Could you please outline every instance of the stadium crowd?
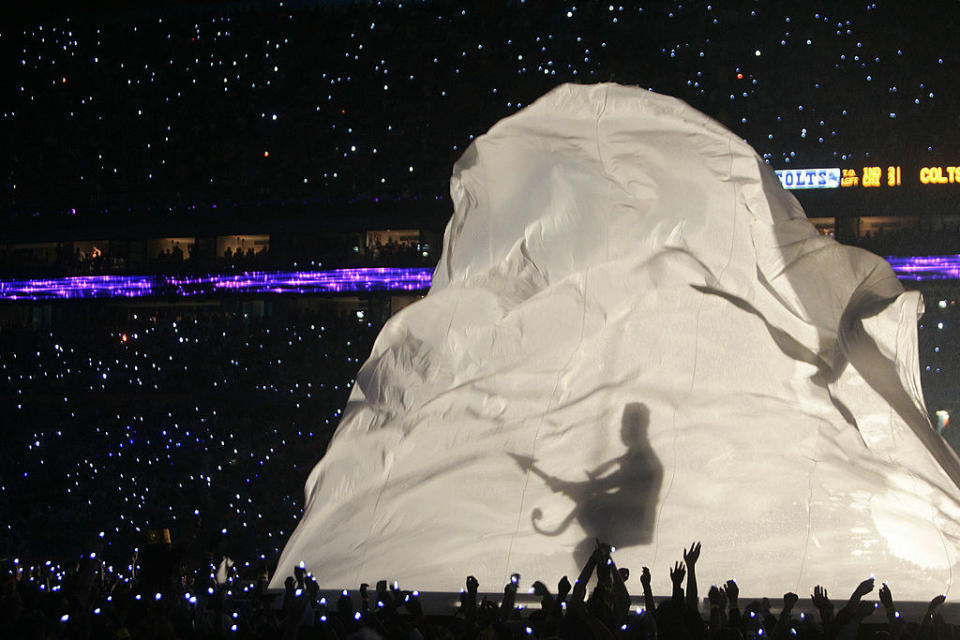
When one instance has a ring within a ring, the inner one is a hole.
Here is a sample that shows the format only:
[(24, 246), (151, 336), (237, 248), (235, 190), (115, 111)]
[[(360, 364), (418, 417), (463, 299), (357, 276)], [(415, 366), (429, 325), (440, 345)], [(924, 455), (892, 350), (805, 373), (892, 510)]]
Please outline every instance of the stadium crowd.
[[(422, 210), (446, 196), (450, 166), (476, 135), (562, 82), (622, 82), (677, 96), (743, 136), (776, 168), (902, 162), (950, 162), (958, 129), (930, 124), (952, 118), (956, 59), (950, 24), (934, 7), (887, 4), (730, 7), (708, 3), (550, 3), (515, 1), (464, 7), (427, 2), (356, 2), (316, 0), (287, 2), (175, 3), (168, 7), (97, 11), (78, 4), (71, 12), (44, 16), (37, 7), (0, 32), (11, 68), (9, 99), (0, 111), (0, 130), (9, 142), (0, 166), (5, 216), (9, 223), (92, 216), (97, 221), (155, 220), (169, 214), (188, 220), (343, 215), (347, 204), (415, 202)], [(440, 225), (450, 212), (439, 207)]]
[[(389, 588), (383, 579), (372, 589), (365, 583), (353, 592), (344, 589), (332, 603), (322, 596), (317, 580), (302, 567), (286, 579), (283, 595), (266, 591), (267, 573), (245, 583), (235, 579), (229, 559), (202, 567), (186, 567), (170, 554), (170, 544), (154, 544), (167, 557), (144, 559), (142, 571), (133, 557), (133, 577), (120, 580), (94, 552), (54, 579), (47, 568), (8, 562), (0, 600), (0, 630), (11, 638), (179, 638), (183, 640), (226, 637), (268, 639), (468, 639), (559, 638), (573, 640), (602, 640), (610, 638), (744, 640), (762, 638), (850, 639), (943, 640), (954, 637), (956, 629), (945, 622), (939, 610), (946, 597), (935, 596), (917, 621), (901, 616), (889, 586), (884, 583), (878, 591), (879, 603), (863, 600), (876, 587), (872, 577), (857, 585), (844, 605), (837, 610), (824, 587), (815, 585), (810, 599), (819, 616), (793, 611), (800, 598), (794, 592), (785, 593), (781, 604), (765, 599), (748, 602), (741, 611), (740, 587), (734, 579), (709, 587), (706, 605), (700, 602), (696, 572), (701, 544), (693, 543), (669, 571), (673, 593), (657, 599), (651, 588), (651, 570), (642, 566), (637, 604), (628, 589), (629, 569), (616, 567), (611, 546), (599, 543), (573, 584), (564, 575), (553, 592), (541, 581), (533, 582), (529, 592), (540, 599), (540, 607), (528, 610), (516, 601), (522, 577), (514, 573), (500, 598), (480, 596), (478, 580), (468, 575), (456, 612), (426, 616), (417, 591), (402, 590), (396, 582)], [(874, 614), (882, 604), (886, 620)]]
[(112, 549), (134, 549), (150, 527), (173, 527), (178, 537), (195, 539), (195, 554), (224, 550), (255, 561), (278, 553), (301, 511), (303, 479), (325, 450), (358, 368), (369, 353), (380, 323), (361, 318), (365, 312), (328, 309), (282, 311), (282, 301), (273, 300), (273, 315), (263, 314), (262, 303), (240, 303), (227, 312), (211, 304), (140, 307), (114, 314), (103, 304), (57, 311), (67, 316), (46, 329), (34, 327), (32, 315), (27, 326), (9, 326), (0, 331), (0, 404), (6, 417), (0, 440), (0, 512), (4, 513), (0, 544), (7, 557), (72, 558), (96, 542), (117, 566), (125, 565)]
[[(929, 125), (950, 120), (956, 95), (954, 25), (931, 5), (769, 5), (746, 9), (703, 3), (542, 3), (517, 0), (498, 8), (418, 2), (244, 2), (25, 17), (5, 24), (0, 37), (13, 68), (0, 123), (8, 152), (0, 162), (3, 228), (74, 240), (139, 222), (160, 227), (169, 220), (222, 224), (239, 220), (342, 218), (406, 205), (446, 221), (449, 168), (475, 136), (561, 82), (619, 81), (678, 96), (743, 136), (774, 167), (857, 164), (901, 148), (932, 164), (960, 143), (960, 128)], [(881, 617), (861, 600), (875, 586), (867, 580), (836, 613), (821, 588), (813, 591), (820, 618), (790, 614), (796, 597), (787, 593), (781, 609), (763, 600), (740, 609), (736, 582), (709, 589), (709, 619), (697, 612), (696, 545), (672, 568), (673, 594), (656, 601), (641, 570), (642, 612), (629, 604), (626, 576), (601, 544), (579, 578), (552, 591), (536, 581), (540, 610), (515, 606), (519, 579), (507, 585), (501, 600), (479, 600), (477, 583), (468, 579), (458, 615), (441, 619), (424, 616), (415, 593), (376, 585), (325, 603), (312, 576), (299, 571), (275, 600), (264, 591), (268, 573), (302, 509), (302, 482), (331, 437), (353, 380), (380, 327), (378, 318), (303, 306), (285, 312), (280, 300), (132, 306), (115, 313), (107, 303), (51, 310), (62, 321), (45, 323), (38, 308), (0, 330), (0, 501), (0, 548), (5, 559), (0, 636), (84, 638), (605, 637), (754, 639), (762, 636), (848, 639), (867, 631), (896, 640), (946, 638), (952, 633), (936, 616), (938, 600), (914, 627), (899, 617), (887, 586), (878, 591), (889, 622), (872, 628), (860, 624)], [(193, 259), (188, 253), (150, 256), (155, 271), (256, 269), (279, 266), (273, 250)], [(861, 238), (861, 244), (883, 255), (955, 250), (954, 234), (935, 228)], [(66, 253), (55, 260), (59, 273), (92, 274), (124, 271), (120, 259), (102, 247), (95, 253)], [(420, 264), (413, 248), (381, 246), (370, 252), (370, 263)], [(350, 260), (346, 244), (313, 253), (328, 266)], [(0, 269), (38, 276), (35, 266), (0, 255)], [(918, 21), (932, 29), (922, 41), (908, 37)]]
[[(185, 305), (144, 304), (113, 312), (103, 303), (76, 306), (42, 328), (31, 315), (25, 324), (0, 330), (0, 401), (7, 420), (0, 445), (0, 511), (6, 515), (0, 535), (5, 575), (0, 632), (4, 637), (99, 638), (210, 638), (227, 636), (255, 638), (489, 638), (538, 637), (583, 638), (638, 637), (741, 639), (762, 637), (853, 638), (864, 621), (863, 634), (923, 640), (951, 637), (952, 630), (930, 614), (912, 627), (897, 615), (887, 587), (879, 591), (888, 622), (854, 598), (833, 615), (825, 593), (815, 592), (821, 617), (788, 614), (795, 597), (787, 594), (782, 611), (764, 600), (739, 609), (736, 582), (709, 591), (709, 618), (698, 613), (695, 567), (700, 547), (691, 547), (671, 572), (675, 593), (655, 601), (649, 591), (649, 572), (642, 570), (636, 604), (627, 598), (629, 571), (618, 571), (608, 547), (600, 546), (573, 586), (564, 579), (553, 594), (541, 581), (533, 584), (541, 609), (516, 604), (520, 579), (507, 585), (502, 599), (480, 599), (476, 582), (468, 580), (457, 615), (425, 615), (415, 592), (367, 587), (326, 602), (318, 591), (321, 578), (300, 570), (287, 580), (285, 595), (264, 590), (283, 544), (302, 512), (302, 481), (326, 448), (356, 372), (380, 327), (375, 313), (331, 304), (286, 306), (276, 297), (268, 314), (254, 302), (216, 300)], [(592, 574), (598, 585), (584, 598)], [(686, 595), (679, 588), (686, 572)]]

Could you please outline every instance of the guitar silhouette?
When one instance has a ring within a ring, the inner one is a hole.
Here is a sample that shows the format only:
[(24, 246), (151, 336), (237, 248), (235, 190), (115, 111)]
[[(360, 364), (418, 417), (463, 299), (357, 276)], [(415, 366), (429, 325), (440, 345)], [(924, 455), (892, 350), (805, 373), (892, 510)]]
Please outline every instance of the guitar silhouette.
[(531, 523), (537, 533), (547, 536), (558, 536), (576, 520), (586, 536), (575, 552), (578, 562), (585, 560), (592, 551), (596, 538), (609, 541), (620, 548), (645, 544), (651, 542), (656, 511), (656, 505), (663, 478), (663, 467), (648, 441), (649, 410), (643, 403), (631, 403), (625, 406), (621, 423), (621, 439), (627, 450), (623, 455), (609, 460), (586, 472), (586, 480), (571, 481), (549, 474), (539, 467), (535, 458), (512, 453), (508, 453), (523, 471), (532, 473), (538, 477), (554, 492), (563, 494), (576, 504), (554, 526), (543, 526), (544, 512), (536, 507), (531, 513)]

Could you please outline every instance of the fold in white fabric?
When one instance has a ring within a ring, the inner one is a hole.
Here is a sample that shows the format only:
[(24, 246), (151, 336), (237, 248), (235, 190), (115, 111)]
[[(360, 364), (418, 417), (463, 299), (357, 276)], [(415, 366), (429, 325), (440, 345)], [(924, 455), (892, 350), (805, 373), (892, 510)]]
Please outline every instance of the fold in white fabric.
[(335, 438), (307, 480), (305, 514), (282, 554), (274, 587), (302, 561), (324, 588), (354, 587), (383, 577), (422, 590), (459, 591), (467, 574), (478, 576), (482, 589), (499, 590), (513, 572), (551, 584), (564, 575), (574, 577), (599, 538), (615, 546), (618, 566), (652, 568), (657, 593), (669, 594), (668, 567), (694, 539), (704, 542), (697, 573), (702, 585), (736, 577), (744, 594), (809, 593), (816, 583), (845, 594), (871, 573), (891, 583), (899, 600), (927, 600), (951, 587), (960, 541), (960, 464), (929, 424), (920, 389), (916, 326), (923, 302), (916, 292), (905, 292), (883, 259), (818, 235), (799, 205), (749, 146), (717, 123), (675, 99), (633, 87), (562, 85), (477, 139), (455, 165), (451, 186), (455, 209), (429, 295), (390, 318), (361, 370)]

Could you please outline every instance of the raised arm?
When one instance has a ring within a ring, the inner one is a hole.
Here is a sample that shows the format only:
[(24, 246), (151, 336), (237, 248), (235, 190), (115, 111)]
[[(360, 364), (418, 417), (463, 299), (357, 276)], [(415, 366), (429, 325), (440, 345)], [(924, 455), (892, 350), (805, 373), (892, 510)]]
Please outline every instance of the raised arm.
[(592, 575), (598, 561), (598, 552), (594, 551), (583, 567), (573, 587), (571, 595), (571, 600), (582, 602), (585, 597), (586, 587)]
[(928, 640), (933, 636), (934, 624), (934, 617), (938, 608), (942, 605), (945, 600), (946, 595), (940, 595), (931, 600), (926, 611), (923, 616), (918, 633), (919, 640)]
[(677, 604), (683, 604), (684, 597), (683, 586), (683, 580), (686, 573), (683, 562), (676, 562), (674, 567), (670, 571), (670, 577), (673, 585), (672, 598)]
[(795, 593), (789, 592), (783, 595), (783, 606), (774, 631), (774, 640), (786, 640), (790, 626), (792, 608), (799, 599)]
[(562, 605), (566, 602), (567, 598), (571, 591), (572, 587), (567, 577), (568, 576), (563, 576), (557, 586), (558, 591), (556, 600), (557, 612), (557, 616), (561, 615)]
[(724, 591), (714, 585), (708, 590), (708, 597), (710, 604), (709, 630), (711, 638), (719, 638), (723, 635), (726, 622), (725, 608), (727, 599)]
[(611, 565), (611, 574), (613, 582), (613, 611), (615, 619), (619, 625), (625, 620), (630, 608), (630, 596), (626, 586), (624, 573), (629, 574), (628, 569), (618, 569), (611, 556), (610, 561)]
[(874, 578), (871, 577), (863, 581), (856, 587), (847, 603), (844, 607), (844, 611), (849, 615), (853, 615), (857, 612), (861, 598), (873, 590), (874, 586)]
[(743, 627), (743, 620), (738, 605), (739, 587), (734, 579), (729, 579), (724, 586), (724, 592), (727, 598), (729, 609), (727, 624), (731, 627), (740, 630), (742, 633)]
[(874, 579), (870, 578), (863, 581), (856, 587), (847, 603), (836, 615), (831, 629), (828, 633), (828, 637), (834, 637), (839, 635), (855, 637), (858, 632), (860, 622), (874, 612), (875, 604), (868, 602), (861, 602), (862, 597), (874, 589)]
[(541, 609), (546, 614), (553, 614), (556, 609), (556, 602), (549, 590), (543, 582), (539, 581), (535, 581), (532, 587), (532, 590), (534, 594), (541, 598)]
[(881, 603), (884, 607), (889, 626), (889, 637), (893, 640), (898, 640), (903, 636), (904, 619), (896, 608), (891, 591), (888, 585), (884, 583), (878, 592), (878, 595)]
[(644, 566), (642, 569), (640, 580), (643, 590), (644, 602), (644, 606), (648, 614), (653, 615), (656, 607), (654, 597), (651, 586), (651, 574), (649, 568)]
[(692, 611), (698, 611), (698, 594), (695, 567), (700, 554), (701, 546), (700, 542), (694, 542), (689, 549), (684, 551), (683, 556), (687, 571), (686, 602), (687, 608)]
[(500, 609), (500, 619), (505, 621), (511, 618), (515, 607), (516, 595), (519, 583), (519, 574), (515, 573), (511, 575), (510, 580), (504, 587), (504, 595)]
[(569, 609), (572, 615), (579, 619), (585, 625), (589, 632), (591, 640), (613, 640), (614, 637), (612, 633), (599, 619), (588, 611), (586, 606), (582, 600), (578, 600), (574, 598), (569, 603)]
[(823, 632), (826, 636), (833, 622), (834, 606), (828, 597), (827, 590), (819, 585), (816, 585), (811, 596), (814, 605), (820, 613)]
[(472, 628), (477, 622), (478, 612), (477, 597), (479, 584), (477, 579), (471, 575), (466, 578), (466, 591), (464, 595), (464, 609), (465, 619), (468, 625)]

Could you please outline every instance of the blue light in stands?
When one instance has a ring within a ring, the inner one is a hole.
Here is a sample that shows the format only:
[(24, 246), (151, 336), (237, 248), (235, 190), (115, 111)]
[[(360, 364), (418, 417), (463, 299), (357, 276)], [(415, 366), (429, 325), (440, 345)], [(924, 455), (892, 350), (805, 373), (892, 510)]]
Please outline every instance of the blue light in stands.
[[(92, 276), (39, 279), (16, 279), (0, 280), (0, 300), (53, 300), (166, 296), (186, 297), (228, 292), (242, 294), (302, 294), (389, 291), (416, 291), (429, 289), (432, 279), (432, 268), (355, 268), (322, 271), (250, 272), (239, 274), (184, 277), (156, 275), (152, 276)], [(960, 255), (938, 256), (888, 257), (888, 261), (900, 280), (915, 281), (942, 279), (960, 279)]]
[(53, 300), (163, 296), (176, 296), (185, 297), (228, 292), (242, 294), (261, 294), (266, 293), (289, 294), (390, 291), (417, 291), (429, 288), (432, 277), (432, 268), (356, 268), (318, 271), (266, 272), (188, 277), (156, 275), (150, 276), (92, 276), (39, 279), (20, 279), (0, 280), (0, 300)]
[(930, 280), (945, 280), (960, 279), (960, 255), (946, 255), (942, 256), (887, 257), (887, 259), (901, 280), (919, 281)]

